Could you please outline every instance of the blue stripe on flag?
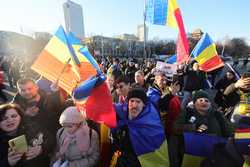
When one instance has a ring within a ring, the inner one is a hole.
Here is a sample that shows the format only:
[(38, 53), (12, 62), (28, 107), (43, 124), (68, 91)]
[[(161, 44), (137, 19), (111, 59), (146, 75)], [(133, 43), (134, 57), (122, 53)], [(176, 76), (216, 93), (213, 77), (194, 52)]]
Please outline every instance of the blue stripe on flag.
[(209, 35), (207, 34), (209, 33), (205, 33), (196, 45), (191, 54), (192, 57), (198, 57), (204, 49), (205, 49), (212, 44), (213, 44), (213, 42)]
[(250, 153), (250, 139), (235, 139), (235, 143), (236, 147), (239, 152), (239, 153), (249, 155)]
[(173, 64), (177, 62), (177, 58), (176, 54), (174, 55), (173, 55), (167, 58), (167, 59), (166, 63)]
[(221, 137), (208, 135), (209, 134), (193, 133), (184, 133), (185, 147), (185, 153), (190, 154), (195, 156), (199, 156), (208, 157), (212, 155), (213, 151), (214, 145), (220, 143), (225, 143), (226, 141), (226, 139)]
[(55, 36), (59, 39), (66, 45), (70, 52), (72, 58), (77, 65), (81, 63), (80, 62), (76, 55), (72, 46), (69, 42), (65, 32), (62, 26), (61, 25), (55, 34)]
[(73, 45), (81, 45), (81, 43), (80, 39), (76, 38), (74, 34), (71, 32), (69, 32), (67, 36), (68, 38), (68, 42)]
[(146, 11), (146, 20), (152, 24), (162, 25), (166, 25), (167, 14), (168, 8), (168, 1), (166, 0), (146, 0), (145, 13)]
[(102, 73), (100, 68), (98, 64), (91, 54), (90, 53), (87, 48), (88, 47), (84, 47), (79, 50), (80, 52), (81, 53), (85, 56), (94, 67), (97, 71), (98, 73)]

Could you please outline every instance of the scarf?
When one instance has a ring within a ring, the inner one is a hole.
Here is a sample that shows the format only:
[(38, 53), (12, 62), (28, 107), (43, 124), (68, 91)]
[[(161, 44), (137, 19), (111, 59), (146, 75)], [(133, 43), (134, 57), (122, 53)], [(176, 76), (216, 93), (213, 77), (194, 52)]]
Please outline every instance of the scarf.
[(69, 134), (69, 133), (65, 131), (65, 137), (62, 144), (60, 148), (60, 154), (63, 155), (67, 150), (67, 149), (71, 142), (72, 143), (76, 142), (77, 148), (78, 148), (80, 152), (86, 152), (89, 148), (90, 146), (89, 127), (85, 125), (81, 125), (76, 131), (74, 134)]

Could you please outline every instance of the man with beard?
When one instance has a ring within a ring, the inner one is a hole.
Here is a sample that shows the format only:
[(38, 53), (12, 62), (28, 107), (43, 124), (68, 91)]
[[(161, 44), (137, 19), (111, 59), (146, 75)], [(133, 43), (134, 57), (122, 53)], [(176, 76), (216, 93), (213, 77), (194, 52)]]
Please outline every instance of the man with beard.
[(59, 112), (63, 102), (63, 100), (60, 95), (60, 91), (55, 91), (55, 92), (51, 94), (47, 94), (43, 91), (39, 89), (34, 80), (27, 78), (24, 79), (19, 79), (17, 83), (17, 86), (18, 92), (14, 97), (12, 101), (13, 102), (19, 105), (24, 109), (24, 113), (27, 118), (32, 122), (33, 121), (38, 123), (42, 127), (43, 127), (48, 130), (53, 134), (56, 134), (56, 132), (60, 126), (58, 122), (59, 117), (61, 113)]
[[(112, 150), (114, 154), (112, 159), (111, 164), (117, 167), (135, 167), (146, 166), (145, 163), (148, 166), (152, 166), (152, 161), (157, 160), (157, 166), (168, 166), (167, 145), (163, 145), (165, 138), (164, 130), (161, 124), (157, 109), (155, 107), (147, 98), (146, 94), (143, 89), (139, 88), (134, 88), (129, 91), (127, 96), (128, 102), (123, 104), (121, 103), (115, 105), (117, 116), (117, 127), (111, 130), (112, 138)], [(153, 154), (152, 150), (155, 150), (157, 148), (157, 154)], [(144, 154), (147, 154), (147, 157), (143, 157)], [(114, 160), (116, 156), (116, 160)], [(154, 158), (150, 157), (153, 156)]]
[(231, 122), (236, 123), (237, 123), (240, 118), (245, 117), (250, 117), (250, 73), (244, 73), (241, 77), (237, 82), (232, 84), (228, 86), (224, 92), (224, 96), (229, 96), (233, 94), (237, 95), (237, 99), (236, 97), (233, 102), (235, 104), (233, 113), (231, 117)]

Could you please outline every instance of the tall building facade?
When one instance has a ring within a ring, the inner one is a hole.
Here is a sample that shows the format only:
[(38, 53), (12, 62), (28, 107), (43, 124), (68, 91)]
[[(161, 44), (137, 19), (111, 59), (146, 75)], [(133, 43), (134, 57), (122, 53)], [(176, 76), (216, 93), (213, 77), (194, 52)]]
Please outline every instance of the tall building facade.
[(74, 33), (78, 38), (83, 39), (84, 39), (85, 35), (84, 29), (84, 25), (83, 14), (81, 5), (78, 4), (69, 0), (63, 4), (64, 17), (66, 30), (68, 32), (70, 31)]
[(138, 25), (137, 28), (137, 36), (139, 40), (140, 41), (144, 41), (144, 38), (147, 42), (148, 38), (148, 28), (146, 25), (146, 34), (145, 32), (146, 36), (145, 38), (144, 35), (144, 25), (142, 24), (143, 25)]

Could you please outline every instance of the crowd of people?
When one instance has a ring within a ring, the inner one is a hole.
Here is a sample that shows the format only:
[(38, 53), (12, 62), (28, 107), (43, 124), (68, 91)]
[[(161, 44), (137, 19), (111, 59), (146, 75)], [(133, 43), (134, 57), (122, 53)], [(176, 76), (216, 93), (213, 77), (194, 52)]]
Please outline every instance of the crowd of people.
[[(185, 143), (183, 135), (186, 132), (211, 135), (225, 138), (228, 141), (213, 148), (216, 156), (206, 157), (197, 165), (204, 167), (215, 167), (220, 166), (239, 167), (250, 162), (248, 154), (240, 152), (234, 142), (234, 134), (236, 129), (243, 129), (250, 128), (250, 95), (250, 73), (246, 70), (241, 72), (241, 78), (237, 79), (236, 72), (229, 69), (221, 69), (209, 74), (201, 70), (198, 63), (194, 61), (179, 66), (175, 74), (171, 78), (162, 71), (155, 68), (155, 63), (150, 60), (141, 61), (133, 59), (122, 61), (115, 57), (112, 62), (105, 59), (99, 61), (101, 67), (107, 78), (107, 82), (113, 101), (116, 112), (117, 127), (109, 129), (108, 141), (109, 146), (104, 155), (101, 149), (101, 125), (86, 118), (84, 113), (79, 112), (72, 99), (62, 90), (57, 85), (41, 77), (36, 81), (30, 78), (19, 77), (15, 80), (9, 78), (10, 73), (5, 72), (5, 76), (10, 85), (17, 88), (17, 93), (9, 103), (4, 97), (0, 108), (0, 167), (7, 167), (11, 166), (20, 167), (48, 166), (57, 167), (87, 167), (102, 166), (133, 167), (147, 166), (138, 157), (138, 152), (135, 146), (135, 138), (145, 138), (149, 140), (152, 145), (156, 145), (160, 138), (167, 141), (167, 145), (164, 156), (167, 161), (159, 160), (157, 166), (181, 167), (185, 158)], [(9, 140), (25, 134), (28, 146), (26, 152), (19, 152), (9, 145)], [(151, 137), (152, 128), (156, 128), (165, 137)], [(153, 119), (155, 123), (151, 128), (148, 119)], [(210, 78), (212, 85), (208, 86), (207, 82)], [(144, 143), (140, 143), (136, 141), (142, 148)]]

